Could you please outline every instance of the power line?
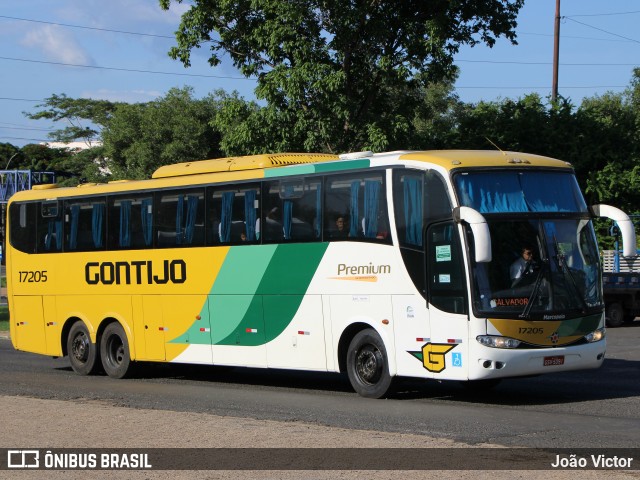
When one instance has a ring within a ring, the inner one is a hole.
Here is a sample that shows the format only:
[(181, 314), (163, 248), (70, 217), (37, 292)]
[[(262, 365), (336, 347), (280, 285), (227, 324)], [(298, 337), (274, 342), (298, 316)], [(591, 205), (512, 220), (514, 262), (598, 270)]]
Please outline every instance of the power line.
[[(27, 126), (23, 124), (19, 124), (4, 122), (0, 122), (0, 126), (2, 125), (6, 125), (18, 127), (27, 127)], [(52, 129), (44, 129), (43, 130), (49, 131)], [(2, 128), (1, 126), (0, 128)]]
[(587, 27), (603, 32), (616, 37), (624, 39), (628, 41), (636, 43), (640, 43), (640, 41), (627, 37), (608, 31), (592, 25), (587, 24), (583, 22), (578, 21), (572, 18), (567, 16), (563, 16), (562, 18)]
[(570, 15), (570, 17), (584, 17), (603, 16), (612, 16), (621, 15), (636, 14), (640, 13), (640, 10), (638, 11), (620, 12), (608, 13), (586, 14)]
[(44, 100), (38, 99), (28, 99), (18, 98), (4, 97), (0, 97), (0, 100), (18, 101), (35, 102), (39, 102)]
[[(501, 61), (481, 60), (477, 60), (459, 59), (454, 61), (454, 63), (460, 62), (465, 63), (477, 63), (500, 64), (534, 65), (551, 65), (553, 62), (536, 62), (514, 61)], [(634, 66), (638, 66), (638, 63), (561, 63), (562, 66)]]
[(12, 127), (4, 126), (0, 125), (0, 130), (18, 130), (39, 131), (51, 131), (50, 129), (33, 127)]
[[(460, 86), (456, 85), (454, 89), (498, 89), (521, 90), (548, 90), (550, 86), (524, 86), (520, 87), (512, 86)], [(574, 89), (589, 89), (612, 88), (627, 88), (627, 85), (599, 85), (595, 86), (563, 86), (563, 90)]]
[[(5, 60), (32, 63), (46, 64), (59, 66), (119, 71), (135, 73), (142, 73), (164, 75), (169, 75), (193, 77), (226, 79), (241, 80), (255, 80), (250, 78), (214, 75), (166, 72), (158, 71), (113, 67), (97, 66), (78, 64), (17, 58), (0, 56), (0, 60)], [(551, 62), (539, 62), (505, 61), (475, 60), (459, 59), (454, 62), (467, 63), (508, 64), (527, 65), (549, 65)], [(562, 66), (637, 66), (637, 63), (563, 63)], [(0, 97), (0, 100), (28, 101), (37, 102), (42, 100), (31, 99)]]
[[(631, 41), (627, 40), (610, 39), (604, 38), (590, 37), (563, 35), (562, 38), (565, 39), (591, 40), (595, 41), (606, 42), (615, 42), (628, 43)], [(518, 35), (529, 35), (534, 36), (553, 37), (553, 34), (542, 33), (526, 32), (519, 32)]]
[(108, 32), (113, 33), (125, 34), (132, 35), (152, 37), (161, 38), (172, 39), (176, 38), (173, 36), (163, 35), (146, 33), (125, 31), (79, 25), (60, 23), (56, 22), (46, 21), (16, 17), (1, 15), (0, 14), (0, 18), (28, 22), (45, 24), (61, 26), (71, 28), (75, 28)]
[(162, 75), (168, 75), (193, 77), (225, 79), (242, 80), (254, 80), (254, 79), (243, 77), (238, 77), (214, 75), (179, 73), (157, 71), (136, 69), (131, 69), (115, 67), (109, 67), (78, 64), (74, 64), (59, 62), (35, 60), (9, 57), (0, 56), (1, 60), (17, 61), (31, 63), (46, 64), (69, 67), (88, 68), (93, 69), (119, 71), (138, 73), (142, 73)]
[(17, 140), (23, 140), (41, 142), (49, 142), (52, 140), (48, 139), (44, 139), (30, 138), (21, 137), (5, 136), (0, 136), (0, 138), (6, 139)]

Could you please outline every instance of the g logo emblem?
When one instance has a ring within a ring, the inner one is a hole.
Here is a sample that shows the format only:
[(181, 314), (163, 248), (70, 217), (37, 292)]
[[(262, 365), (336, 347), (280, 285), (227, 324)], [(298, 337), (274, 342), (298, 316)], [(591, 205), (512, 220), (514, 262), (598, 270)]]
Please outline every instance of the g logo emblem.
[(446, 368), (445, 355), (458, 345), (456, 344), (442, 344), (426, 343), (422, 348), (420, 352), (407, 352), (409, 353), (418, 359), (422, 361), (424, 368), (433, 373), (440, 373)]

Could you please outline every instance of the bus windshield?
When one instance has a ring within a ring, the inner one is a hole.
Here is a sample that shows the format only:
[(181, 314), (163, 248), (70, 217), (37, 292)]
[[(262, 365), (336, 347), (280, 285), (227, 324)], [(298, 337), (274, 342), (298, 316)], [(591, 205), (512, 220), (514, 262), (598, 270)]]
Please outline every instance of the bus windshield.
[(487, 170), (480, 172), (463, 172), (456, 175), (454, 179), (461, 205), (467, 206), (475, 209), (481, 213), (522, 213), (545, 212), (587, 212), (587, 208), (574, 175), (569, 171), (524, 171), (520, 170), (508, 171)]
[(538, 320), (554, 320), (597, 312), (603, 305), (597, 244), (589, 219), (543, 219), (513, 220), (493, 218), (488, 220), (492, 240), (493, 260), (488, 263), (472, 262), (474, 307), (480, 315)]

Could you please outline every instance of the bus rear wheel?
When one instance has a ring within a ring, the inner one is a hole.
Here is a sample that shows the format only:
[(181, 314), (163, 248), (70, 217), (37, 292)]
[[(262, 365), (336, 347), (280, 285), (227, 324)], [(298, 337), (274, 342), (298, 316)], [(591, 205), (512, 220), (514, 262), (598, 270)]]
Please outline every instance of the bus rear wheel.
[(100, 354), (103, 367), (108, 376), (119, 379), (125, 377), (129, 371), (131, 364), (128, 341), (123, 328), (119, 323), (111, 323), (105, 329), (102, 335), (100, 346)]
[(67, 340), (67, 351), (72, 369), (77, 373), (81, 375), (89, 375), (93, 373), (98, 369), (99, 365), (98, 345), (91, 342), (90, 334), (85, 324), (81, 321), (76, 321), (71, 328)]
[(381, 398), (387, 394), (392, 384), (392, 378), (389, 373), (387, 353), (383, 341), (377, 332), (371, 328), (359, 332), (351, 341), (347, 354), (347, 372), (351, 385), (359, 395), (369, 398)]

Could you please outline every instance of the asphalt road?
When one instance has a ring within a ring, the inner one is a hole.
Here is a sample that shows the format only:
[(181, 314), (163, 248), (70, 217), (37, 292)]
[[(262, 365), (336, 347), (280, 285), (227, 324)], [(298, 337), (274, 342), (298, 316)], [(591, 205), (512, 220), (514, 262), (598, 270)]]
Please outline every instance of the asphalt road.
[(270, 370), (161, 365), (146, 366), (134, 379), (116, 380), (103, 376), (82, 377), (72, 373), (67, 359), (57, 359), (14, 351), (9, 340), (0, 338), (0, 395), (22, 396), (63, 400), (96, 400), (117, 406), (185, 412), (203, 412), (226, 416), (303, 422), (351, 429), (411, 433), (449, 439), (474, 444), (486, 443), (510, 446), (561, 448), (619, 448), (640, 448), (640, 320), (621, 328), (608, 330), (607, 358), (602, 369), (507, 380), (489, 392), (471, 392), (457, 383), (420, 382), (403, 379), (392, 398), (384, 400), (364, 399), (353, 393), (346, 379), (339, 375)]

